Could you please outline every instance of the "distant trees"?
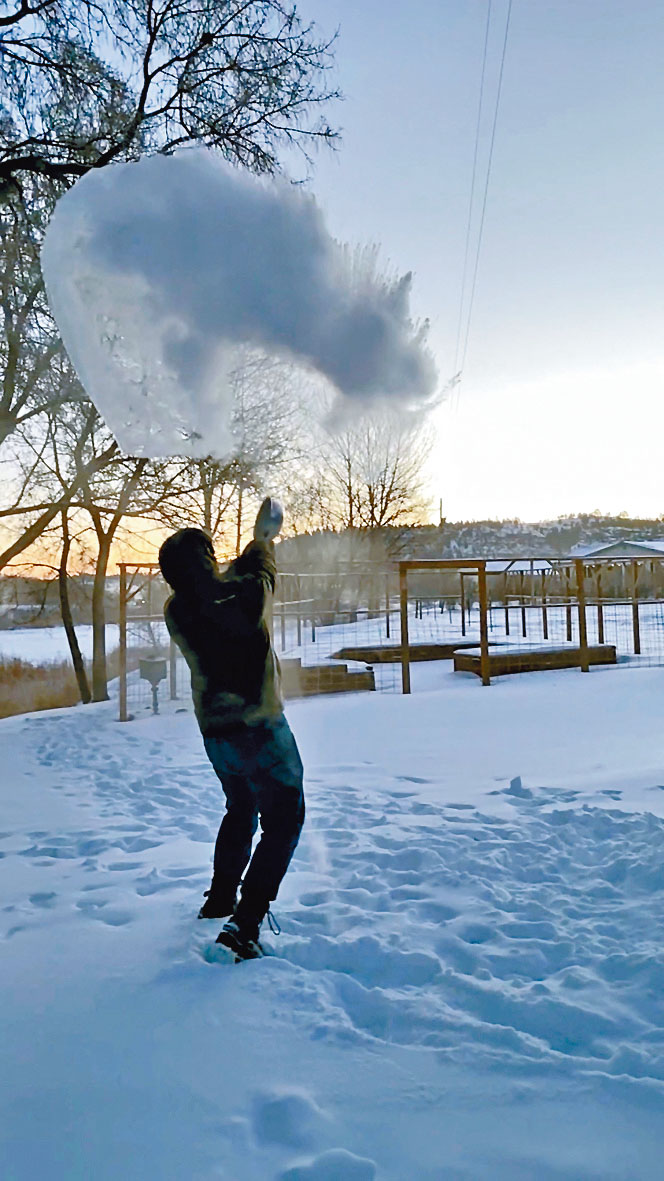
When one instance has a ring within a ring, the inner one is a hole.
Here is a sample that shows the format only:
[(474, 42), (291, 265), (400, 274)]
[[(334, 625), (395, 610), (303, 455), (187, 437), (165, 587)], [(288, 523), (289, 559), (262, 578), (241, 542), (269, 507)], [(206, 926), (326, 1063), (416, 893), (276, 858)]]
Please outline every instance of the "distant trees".
[(323, 528), (372, 530), (421, 522), (429, 507), (424, 490), (425, 466), (431, 450), (431, 441), (423, 420), (400, 414), (390, 409), (377, 407), (349, 422), (337, 431), (331, 430), (318, 440), (316, 474), (308, 492), (308, 514), (310, 525)]

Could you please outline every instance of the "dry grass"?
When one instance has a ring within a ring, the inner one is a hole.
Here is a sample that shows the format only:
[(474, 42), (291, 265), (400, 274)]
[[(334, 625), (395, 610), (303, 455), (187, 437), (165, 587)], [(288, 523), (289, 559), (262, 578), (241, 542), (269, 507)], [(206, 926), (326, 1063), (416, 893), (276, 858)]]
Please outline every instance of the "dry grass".
[[(0, 718), (78, 704), (80, 699), (76, 678), (71, 664), (68, 660), (47, 662), (35, 664), (16, 658), (0, 657)], [(155, 654), (153, 646), (131, 648), (127, 653), (127, 668), (129, 672), (138, 668), (141, 657)], [(120, 675), (120, 649), (116, 648), (107, 653), (107, 673), (109, 682)], [(89, 678), (91, 674), (89, 662), (85, 662)]]
[(74, 705), (80, 700), (75, 676), (69, 661), (53, 662), (36, 665), (17, 659), (0, 658), (0, 718), (23, 713)]

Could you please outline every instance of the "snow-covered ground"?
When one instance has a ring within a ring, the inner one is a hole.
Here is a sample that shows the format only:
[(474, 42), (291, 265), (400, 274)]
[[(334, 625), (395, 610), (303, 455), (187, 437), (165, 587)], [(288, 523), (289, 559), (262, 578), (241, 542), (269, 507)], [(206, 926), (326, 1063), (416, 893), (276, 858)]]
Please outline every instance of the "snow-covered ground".
[[(65, 631), (60, 625), (53, 627), (41, 627), (0, 629), (0, 657), (12, 659), (17, 658), (27, 662), (36, 664), (52, 661), (69, 661), (70, 654)], [(92, 659), (92, 625), (79, 625), (75, 629), (83, 656), (88, 659)], [(106, 625), (106, 646), (108, 653), (119, 645), (119, 629), (117, 625)]]
[(284, 933), (266, 937), (272, 956), (236, 967), (220, 961), (214, 942), (219, 924), (196, 921), (222, 801), (189, 710), (119, 725), (113, 702), (0, 722), (2, 764), (0, 865), (3, 960), (0, 989), (3, 1035), (1, 1156), (5, 1181), (134, 1181), (503, 1181), (649, 1181), (661, 1178), (664, 1143), (664, 756), (660, 739), (664, 669), (569, 671), (499, 679), (491, 688), (438, 664), (414, 666), (412, 697), (366, 694), (292, 702), (287, 712), (304, 755), (309, 819), (275, 909)]

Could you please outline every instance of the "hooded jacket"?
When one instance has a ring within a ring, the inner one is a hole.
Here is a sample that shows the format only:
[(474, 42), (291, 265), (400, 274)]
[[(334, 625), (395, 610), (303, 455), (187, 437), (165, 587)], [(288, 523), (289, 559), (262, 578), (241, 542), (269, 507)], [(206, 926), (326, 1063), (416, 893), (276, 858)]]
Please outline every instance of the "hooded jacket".
[(159, 560), (163, 576), (174, 591), (164, 607), (165, 620), (170, 635), (181, 651), (189, 667), (195, 713), (204, 738), (222, 736), (242, 726), (256, 724), (279, 716), (283, 709), (278, 662), (272, 646), (265, 616), (266, 603), (275, 586), (276, 572), (273, 544), (253, 541), (222, 574), (218, 569), (211, 540), (201, 529), (183, 529), (166, 540), (160, 549)]

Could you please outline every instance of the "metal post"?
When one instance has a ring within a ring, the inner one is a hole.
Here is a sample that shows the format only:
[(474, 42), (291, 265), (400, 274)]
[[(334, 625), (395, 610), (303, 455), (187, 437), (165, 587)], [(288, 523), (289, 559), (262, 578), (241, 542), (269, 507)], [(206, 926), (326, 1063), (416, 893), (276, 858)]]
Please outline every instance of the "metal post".
[(597, 601), (598, 637), (598, 643), (603, 644), (605, 636), (604, 631), (604, 621), (602, 597), (601, 576), (601, 568), (598, 568), (596, 577), (597, 589)]
[(638, 596), (638, 562), (632, 561), (632, 610), (633, 622), (634, 654), (641, 654), (640, 630)]
[(296, 577), (296, 597), (298, 602), (297, 611), (297, 646), (300, 647), (302, 642), (302, 627), (301, 604), (302, 597), (301, 588), (301, 581), (299, 572)]
[(173, 700), (177, 699), (177, 650), (173, 639), (170, 639), (169, 650), (169, 677), (170, 699)]
[(488, 635), (488, 625), (487, 614), (488, 604), (486, 570), (486, 565), (483, 561), (478, 568), (478, 589), (480, 620), (480, 662), (482, 685), (490, 685), (490, 669)]
[(575, 558), (576, 584), (579, 619), (579, 642), (581, 671), (589, 672), (589, 664), (587, 632), (585, 588), (585, 572), (583, 560)]
[(402, 681), (402, 692), (409, 695), (411, 691), (410, 678), (410, 670), (408, 624), (408, 604), (407, 569), (400, 563), (399, 572), (400, 594), (401, 647)]
[(465, 607), (465, 594), (464, 573), (460, 571), (460, 588), (461, 624), (462, 636), (466, 636)]
[(543, 639), (548, 641), (548, 617), (546, 601), (546, 572), (543, 568), (541, 575), (542, 587), (542, 610), (543, 632)]
[(126, 565), (122, 562), (119, 567), (120, 574), (119, 625), (119, 672), (120, 676), (119, 691), (119, 720), (123, 722), (128, 721), (127, 706), (127, 580)]
[(386, 638), (390, 639), (390, 576), (388, 571), (385, 578), (385, 597), (386, 619)]
[(569, 568), (565, 567), (565, 596), (567, 601), (566, 612), (566, 637), (568, 642), (571, 642), (573, 637), (572, 632), (572, 608), (570, 600), (571, 595), (570, 578)]
[(522, 634), (525, 639), (527, 636), (526, 609), (525, 605), (524, 582), (524, 574), (521, 570), (520, 577), (520, 590), (521, 606), (522, 628)]
[(508, 598), (508, 584), (507, 571), (505, 571), (504, 578), (504, 601), (505, 605), (504, 609), (505, 617), (505, 631), (506, 637), (510, 635), (509, 607)]

